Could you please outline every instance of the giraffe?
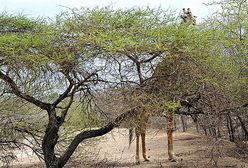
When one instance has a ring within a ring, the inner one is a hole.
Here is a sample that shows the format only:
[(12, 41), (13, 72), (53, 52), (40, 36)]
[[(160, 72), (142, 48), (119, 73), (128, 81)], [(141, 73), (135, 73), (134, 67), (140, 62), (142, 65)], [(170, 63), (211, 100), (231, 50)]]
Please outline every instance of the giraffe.
[(183, 7), (183, 12), (180, 16), (184, 23), (193, 24), (191, 25), (196, 25), (196, 19), (197, 17), (193, 15), (189, 7), (187, 10), (184, 8)]
[[(138, 106), (140, 107), (136, 109), (137, 113), (134, 117), (133, 115), (134, 130), (136, 137), (136, 154), (135, 156), (136, 164), (140, 164), (139, 149), (140, 138), (141, 136), (142, 149), (142, 153), (144, 161), (149, 161), (149, 160), (146, 153), (146, 143), (145, 139), (148, 122), (148, 121), (151, 116), (158, 115), (162, 116), (165, 109), (162, 103), (161, 105), (155, 106), (161, 108), (155, 111), (153, 110), (155, 109), (147, 109), (146, 107)], [(173, 110), (167, 110), (166, 114), (167, 126), (168, 149), (168, 152), (169, 160), (173, 162), (176, 161), (174, 154), (173, 145), (173, 118), (174, 118), (173, 114)], [(192, 15), (190, 8), (187, 9), (183, 8), (183, 12), (180, 16), (183, 22), (181, 23), (186, 23), (189, 25), (196, 25), (196, 16)], [(163, 71), (161, 71), (161, 69), (163, 61), (156, 67), (151, 79), (155, 79), (155, 81), (159, 81), (157, 82), (147, 83), (147, 85), (151, 85), (155, 86), (159, 83), (161, 76), (164, 76)], [(147, 104), (149, 101), (149, 99), (144, 100), (143, 97), (140, 101), (140, 99), (137, 100), (142, 102), (142, 104)], [(129, 145), (131, 142), (132, 138), (132, 131), (130, 131)], [(150, 89), (145, 89), (146, 91), (144, 92), (153, 92), (153, 89), (149, 88)], [(134, 93), (137, 97), (137, 92), (134, 91)], [(164, 81), (160, 81), (160, 83), (163, 82)], [(162, 86), (157, 86), (160, 87)]]

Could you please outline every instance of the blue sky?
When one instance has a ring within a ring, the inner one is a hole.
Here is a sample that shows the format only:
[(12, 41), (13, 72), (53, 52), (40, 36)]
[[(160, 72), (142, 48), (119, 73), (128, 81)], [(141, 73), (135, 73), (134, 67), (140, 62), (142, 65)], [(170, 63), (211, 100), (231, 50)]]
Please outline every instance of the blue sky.
[(160, 6), (164, 9), (168, 9), (175, 10), (179, 13), (182, 8), (186, 8), (190, 7), (193, 13), (193, 14), (197, 15), (199, 20), (216, 11), (217, 7), (213, 6), (209, 7), (204, 5), (203, 3), (208, 3), (214, 0), (0, 0), (0, 12), (7, 12), (11, 14), (20, 14), (18, 13), (24, 14), (30, 17), (48, 17), (52, 19), (56, 16), (55, 15), (60, 13), (63, 11), (67, 10), (65, 7), (73, 8), (88, 7), (92, 8), (97, 6), (102, 7), (111, 5), (114, 8), (121, 8), (140, 7), (144, 7), (148, 6), (156, 8)]

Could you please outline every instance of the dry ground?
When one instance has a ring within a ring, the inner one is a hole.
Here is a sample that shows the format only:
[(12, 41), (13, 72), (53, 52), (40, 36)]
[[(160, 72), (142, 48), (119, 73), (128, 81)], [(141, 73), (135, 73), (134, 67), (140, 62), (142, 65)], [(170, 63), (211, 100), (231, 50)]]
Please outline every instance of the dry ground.
[[(97, 139), (92, 147), (87, 147), (85, 151), (81, 151), (82, 155), (80, 159), (73, 159), (66, 167), (90, 168), (95, 167), (115, 167), (122, 168), (126, 167), (143, 168), (155, 168), (159, 167), (170, 168), (210, 168), (214, 167), (231, 168), (248, 168), (248, 158), (245, 158), (236, 152), (236, 148), (234, 144), (224, 140), (213, 141), (206, 137), (190, 133), (174, 132), (174, 148), (177, 158), (177, 162), (172, 163), (168, 161), (167, 148), (167, 140), (165, 131), (148, 130), (147, 141), (148, 156), (150, 157), (150, 162), (143, 162), (139, 165), (135, 165), (135, 143), (133, 143), (129, 149), (128, 144), (128, 129), (115, 129), (110, 133)], [(19, 164), (15, 163), (13, 167), (17, 168), (24, 167), (45, 167), (39, 163), (34, 165), (35, 160), (34, 157), (29, 155), (30, 156), (23, 157)], [(29, 160), (32, 160), (31, 164)]]

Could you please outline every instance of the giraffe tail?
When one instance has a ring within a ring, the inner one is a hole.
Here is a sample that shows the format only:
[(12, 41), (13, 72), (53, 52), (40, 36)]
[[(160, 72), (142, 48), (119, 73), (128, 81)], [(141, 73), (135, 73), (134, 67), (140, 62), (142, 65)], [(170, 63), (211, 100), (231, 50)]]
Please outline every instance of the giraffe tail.
[(130, 128), (132, 129), (129, 129), (129, 148), (130, 148), (132, 141), (133, 143), (134, 132), (134, 128)]

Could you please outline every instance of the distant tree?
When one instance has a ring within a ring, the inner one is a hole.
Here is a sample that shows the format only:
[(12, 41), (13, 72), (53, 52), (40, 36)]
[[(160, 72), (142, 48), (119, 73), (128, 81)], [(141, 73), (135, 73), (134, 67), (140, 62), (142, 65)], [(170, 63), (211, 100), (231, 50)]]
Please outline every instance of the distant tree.
[[(205, 27), (213, 30), (212, 34), (213, 34), (218, 42), (218, 46), (222, 51), (224, 56), (231, 64), (237, 70), (232, 69), (228, 70), (235, 75), (235, 81), (230, 83), (229, 87), (225, 89), (230, 90), (230, 94), (235, 101), (232, 108), (225, 112), (227, 116), (225, 117), (230, 139), (231, 141), (235, 141), (234, 133), (238, 131), (233, 128), (242, 126), (241, 127), (247, 139), (248, 133), (247, 129), (248, 125), (244, 122), (248, 121), (247, 114), (247, 106), (248, 108), (247, 99), (248, 84), (247, 71), (247, 54), (248, 50), (247, 45), (248, 40), (247, 35), (247, 30), (248, 21), (247, 23), (248, 16), (247, 11), (248, 13), (248, 5), (247, 1), (243, 0), (232, 1), (222, 0), (222, 1), (211, 3), (214, 5), (219, 5), (221, 9), (206, 21)], [(233, 125), (234, 121), (232, 120), (237, 117), (240, 123), (236, 126)]]

